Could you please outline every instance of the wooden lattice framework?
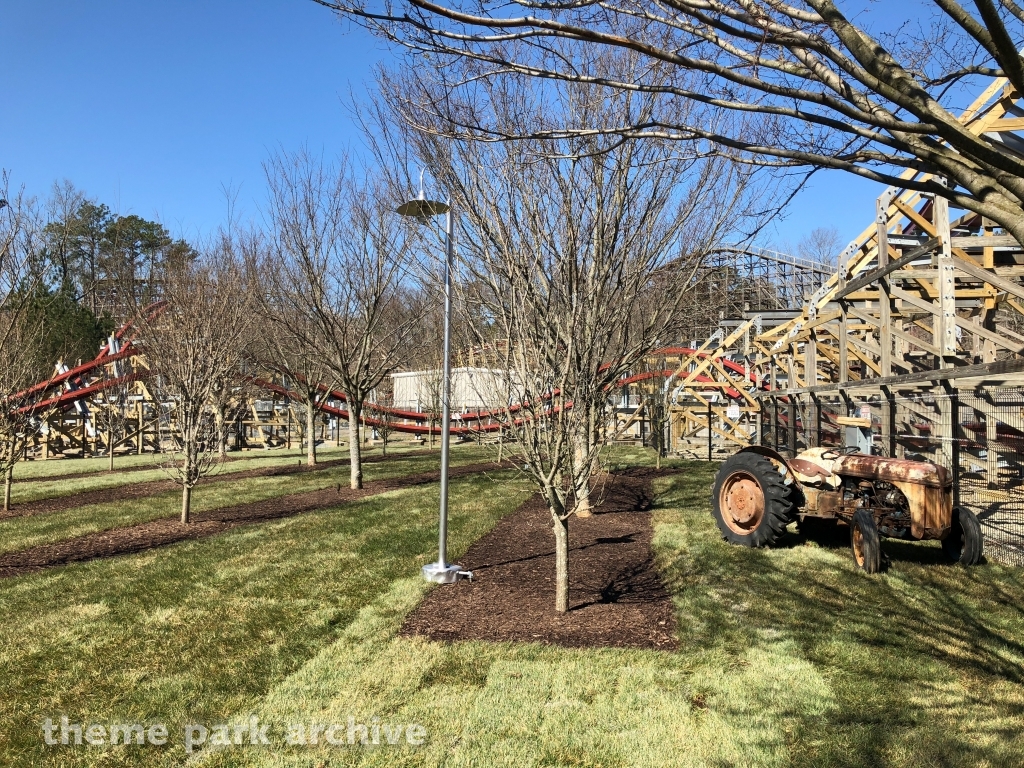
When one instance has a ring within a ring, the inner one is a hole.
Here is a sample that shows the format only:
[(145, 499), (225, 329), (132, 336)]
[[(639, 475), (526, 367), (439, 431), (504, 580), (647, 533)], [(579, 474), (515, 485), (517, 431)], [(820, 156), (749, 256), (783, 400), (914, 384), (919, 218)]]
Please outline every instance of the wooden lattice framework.
[[(714, 340), (680, 362), (677, 372), (682, 394), (676, 393), (671, 411), (672, 445), (679, 449), (696, 430), (711, 431), (733, 447), (761, 438), (764, 418), (775, 433), (787, 432), (784, 446), (795, 450), (797, 423), (802, 420), (801, 434), (810, 435), (809, 422), (822, 419), (822, 398), (836, 396), (833, 415), (825, 419), (838, 429), (835, 418), (847, 418), (857, 402), (878, 395), (881, 446), (894, 454), (905, 452), (909, 441), (897, 439), (921, 430), (946, 431), (936, 442), (937, 458), (948, 464), (962, 417), (941, 410), (950, 408), (948, 397), (928, 397), (954, 389), (1003, 386), (1022, 383), (1024, 342), (1024, 248), (992, 222), (967, 210), (952, 212), (946, 199), (908, 189), (888, 188), (877, 198), (874, 220), (841, 254), (838, 268), (791, 316), (774, 319), (748, 312), (724, 338)], [(1024, 110), (1016, 104), (1020, 97), (1004, 79), (996, 80), (959, 118), (969, 129), (1011, 152), (1024, 152), (1024, 141), (1016, 133), (1024, 129)], [(997, 405), (978, 400), (973, 406), (992, 439), (1006, 415)], [(726, 359), (742, 360), (751, 377), (714, 362)], [(700, 373), (714, 377), (716, 388), (695, 382)], [(891, 411), (896, 392), (900, 395), (901, 423)], [(986, 458), (991, 474), (997, 472), (994, 450)], [(908, 171), (906, 180), (928, 180), (927, 175)], [(728, 389), (732, 397), (710, 397)]]

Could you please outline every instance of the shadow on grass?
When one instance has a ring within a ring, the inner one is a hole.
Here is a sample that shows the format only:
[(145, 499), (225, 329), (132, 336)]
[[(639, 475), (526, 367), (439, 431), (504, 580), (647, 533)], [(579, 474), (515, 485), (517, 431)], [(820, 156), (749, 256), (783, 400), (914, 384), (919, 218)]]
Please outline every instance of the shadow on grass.
[[(1019, 571), (988, 564), (969, 569), (945, 564), (939, 544), (885, 540), (883, 546), (891, 561), (888, 573), (869, 577), (853, 565), (845, 526), (806, 535), (789, 533), (780, 547), (760, 551), (731, 546), (723, 542), (710, 514), (710, 485), (714, 468), (698, 464), (684, 475), (661, 481), (655, 543), (665, 583), (675, 597), (682, 651), (717, 649), (733, 657), (783, 637), (797, 643), (801, 653), (829, 681), (836, 703), (826, 715), (809, 716), (800, 711), (784, 713), (792, 733), (792, 757), (794, 764), (860, 765), (917, 764), (940, 765), (1018, 765), (1024, 763), (1024, 743), (1016, 726), (1024, 715), (1024, 579)], [(764, 672), (785, 677), (785, 668)]]

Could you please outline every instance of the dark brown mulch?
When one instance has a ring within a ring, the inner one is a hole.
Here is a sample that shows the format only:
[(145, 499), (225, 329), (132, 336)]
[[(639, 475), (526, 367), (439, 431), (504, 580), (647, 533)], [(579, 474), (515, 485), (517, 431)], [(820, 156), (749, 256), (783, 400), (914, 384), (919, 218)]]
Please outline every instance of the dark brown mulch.
[[(179, 488), (177, 484), (168, 479), (126, 484), (113, 487), (42, 499), (13, 505), (9, 511), (0, 511), (0, 520), (11, 518), (31, 516), (69, 510), (89, 505), (144, 498)], [(251, 478), (280, 476), (311, 472), (349, 463), (348, 457), (319, 462), (313, 467), (306, 466), (305, 459), (298, 459), (296, 464), (260, 468), (212, 475), (200, 481), (201, 485)], [(363, 458), (363, 464), (385, 461), (383, 455)], [(48, 480), (62, 480), (70, 476), (63, 475)], [(158, 465), (146, 469), (159, 469)]]
[(676, 647), (674, 609), (655, 567), (652, 550), (651, 480), (661, 472), (641, 468), (609, 476), (594, 516), (570, 521), (570, 611), (562, 615), (554, 611), (554, 541), (550, 514), (542, 498), (536, 495), (468, 549), (460, 564), (474, 573), (474, 580), (435, 588), (405, 622), (401, 633), (441, 640), (531, 641), (570, 647), (623, 647), (669, 650)]
[[(182, 525), (176, 516), (84, 535), (58, 542), (0, 555), (0, 578), (7, 578), (72, 563), (129, 554), (192, 539), (205, 538), (239, 526), (289, 517), (394, 490), (438, 482), (441, 473), (434, 471), (365, 483), (362, 489), (356, 490), (336, 485), (314, 491), (299, 493), (251, 503), (222, 508), (193, 516), (189, 525)], [(478, 464), (450, 468), (449, 474), (451, 478), (499, 469), (492, 461)]]

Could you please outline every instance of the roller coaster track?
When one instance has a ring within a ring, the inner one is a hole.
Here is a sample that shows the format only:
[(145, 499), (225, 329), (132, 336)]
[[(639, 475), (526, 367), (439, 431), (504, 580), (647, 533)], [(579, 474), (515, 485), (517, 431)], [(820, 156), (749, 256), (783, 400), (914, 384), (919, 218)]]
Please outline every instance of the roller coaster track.
[[(11, 401), (21, 403), (20, 412), (54, 416), (58, 419), (77, 408), (85, 414), (92, 409), (108, 407), (101, 395), (108, 390), (117, 390), (130, 385), (147, 383), (151, 378), (149, 367), (145, 362), (145, 347), (139, 345), (135, 323), (129, 322), (114, 332), (112, 341), (104, 345), (95, 358), (37, 384), (12, 397)], [(367, 401), (363, 406), (361, 420), (370, 427), (386, 427), (394, 431), (416, 435), (440, 434), (441, 429), (434, 414), (390, 407)], [(514, 404), (508, 407), (457, 414), (453, 419), (451, 433), (462, 436), (499, 431), (522, 420), (514, 415), (525, 410), (532, 416), (535, 404)], [(329, 397), (317, 407), (322, 413), (344, 420), (350, 419), (349, 410), (330, 403), (345, 404), (348, 399), (345, 393), (320, 385), (320, 391)], [(264, 377), (245, 377), (248, 384), (289, 401), (301, 401), (300, 397), (295, 391)], [(672, 372), (668, 370), (633, 374), (621, 379), (611, 388), (615, 389), (669, 376)], [(659, 349), (661, 354), (692, 355), (699, 360), (707, 357), (707, 353), (685, 347)], [(131, 372), (113, 376), (105, 374), (107, 367), (123, 361), (131, 362)], [(743, 367), (729, 360), (717, 362), (738, 377), (744, 374)], [(147, 308), (147, 315), (151, 320), (166, 308), (163, 302)], [(714, 383), (710, 377), (698, 373), (694, 382)], [(570, 401), (557, 407), (572, 408)]]
[[(614, 387), (640, 385), (669, 393), (678, 434), (709, 426), (727, 440), (741, 445), (754, 437), (756, 419), (764, 414), (763, 399), (787, 403), (804, 395), (877, 391), (879, 387), (926, 389), (935, 382), (920, 384), (922, 372), (935, 371), (938, 378), (1000, 365), (1004, 380), (1021, 379), (1024, 336), (1024, 248), (989, 222), (970, 212), (951, 219), (947, 201), (914, 190), (891, 187), (878, 196), (874, 220), (839, 256), (838, 267), (830, 273), (825, 265), (768, 250), (723, 246), (719, 251), (764, 259), (808, 272), (817, 290), (783, 320), (772, 324), (755, 312), (736, 319), (735, 326), (695, 347), (667, 347), (652, 354), (647, 371), (625, 376)], [(51, 377), (8, 400), (33, 413), (64, 413), (83, 404), (102, 408), (100, 395), (109, 388), (146, 384), (150, 377), (134, 324), (125, 324), (93, 360)], [(1024, 110), (1017, 103), (1020, 97), (1005, 80), (996, 79), (960, 118), (967, 127), (1010, 152), (1024, 153), (1024, 142), (1016, 133), (1024, 124)], [(366, 403), (365, 423), (421, 436), (441, 430), (432, 414)], [(456, 434), (497, 431), (524, 406), (463, 413), (451, 425)], [(345, 394), (334, 390), (320, 410), (336, 418), (348, 419)], [(276, 396), (296, 400), (294, 391), (263, 376), (259, 386)], [(129, 372), (110, 376), (107, 367), (130, 360)], [(909, 181), (929, 178), (910, 170), (903, 175)], [(147, 309), (151, 317), (164, 310), (159, 303)], [(789, 416), (784, 412), (775, 423), (789, 424)], [(835, 428), (834, 415), (826, 415), (825, 420)]]

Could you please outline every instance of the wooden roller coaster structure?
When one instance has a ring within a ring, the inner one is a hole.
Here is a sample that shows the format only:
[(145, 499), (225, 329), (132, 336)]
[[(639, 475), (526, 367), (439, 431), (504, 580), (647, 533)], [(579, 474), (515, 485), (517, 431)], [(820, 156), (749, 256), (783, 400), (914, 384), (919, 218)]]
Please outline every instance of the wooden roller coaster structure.
[[(1024, 247), (992, 222), (970, 211), (951, 211), (946, 199), (909, 189), (890, 187), (877, 197), (873, 221), (839, 256), (837, 268), (792, 311), (744, 312), (723, 322), (717, 335), (676, 361), (662, 384), (668, 406), (672, 451), (723, 456), (752, 443), (767, 445), (793, 456), (802, 448), (844, 444), (848, 430), (857, 430), (874, 452), (893, 457), (923, 459), (956, 470), (988, 491), (984, 501), (990, 510), (1006, 504), (1024, 506), (1024, 411), (1020, 388), (1024, 383)], [(1024, 154), (1024, 110), (1018, 104), (1020, 96), (1005, 79), (995, 80), (959, 118), (963, 124), (1005, 151)], [(929, 179), (926, 174), (906, 172), (907, 182)], [(1024, 529), (1014, 535), (1024, 543)]]
[[(670, 451), (702, 453), (704, 443), (720, 456), (751, 443), (770, 443), (793, 452), (855, 425), (876, 427), (877, 449), (894, 456), (928, 454), (948, 466), (970, 435), (984, 433), (990, 444), (1007, 446), (1007, 454), (1024, 446), (1024, 432), (1017, 436), (1012, 416), (994, 393), (998, 387), (1024, 383), (1024, 248), (992, 222), (968, 211), (951, 216), (947, 200), (910, 189), (888, 188), (878, 197), (873, 223), (843, 251), (832, 273), (819, 263), (800, 264), (774, 252), (723, 249), (715, 271), (718, 278), (767, 287), (775, 305), (724, 306), (721, 317), (704, 319), (719, 328), (702, 342), (657, 350), (645, 367), (619, 384), (662, 399), (667, 416)], [(112, 337), (96, 358), (36, 386), (36, 409), (44, 423), (28, 451), (36, 457), (156, 450), (173, 426), (149, 375), (147, 361), (128, 324)], [(287, 382), (268, 374), (258, 377), (231, 403), (227, 418), (238, 446), (289, 446), (302, 421)], [(1006, 151), (1024, 153), (1024, 109), (1017, 105), (1019, 96), (1005, 80), (995, 80), (959, 119)], [(390, 429), (425, 436), (439, 429), (428, 414), (370, 405), (365, 421), (369, 427), (386, 420)], [(339, 421), (349, 418), (342, 393), (333, 393), (324, 406), (320, 439), (340, 439)], [(455, 434), (479, 434), (501, 430), (500, 411), (462, 414)], [(637, 421), (650, 417), (651, 398), (640, 397), (605, 435), (613, 439)], [(750, 265), (774, 261), (789, 269), (783, 292), (770, 289), (774, 279), (755, 279)], [(1005, 462), (995, 450), (977, 458), (993, 480)], [(979, 394), (970, 404), (973, 415), (964, 418), (954, 393), (966, 389)], [(118, 434), (105, 432), (103, 411), (119, 408)], [(928, 178), (908, 171), (907, 181)]]

